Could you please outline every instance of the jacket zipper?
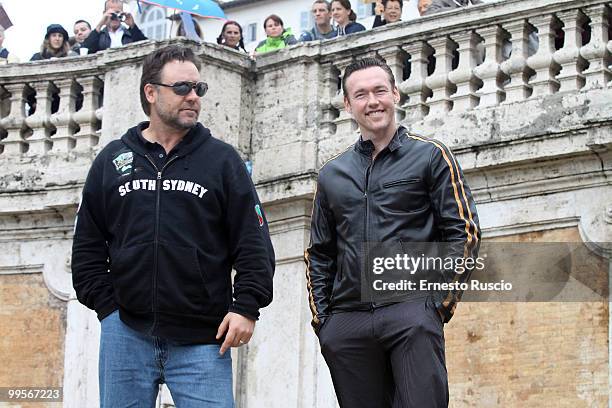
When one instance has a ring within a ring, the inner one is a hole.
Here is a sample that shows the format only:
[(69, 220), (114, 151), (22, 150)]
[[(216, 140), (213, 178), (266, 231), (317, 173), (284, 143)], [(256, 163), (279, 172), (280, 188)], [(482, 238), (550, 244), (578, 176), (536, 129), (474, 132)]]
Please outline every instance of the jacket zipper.
[(373, 310), (374, 304), (372, 294), (370, 288), (370, 276), (368, 268), (370, 264), (369, 261), (369, 205), (368, 192), (369, 180), (374, 161), (370, 155), (370, 162), (367, 168), (365, 178), (364, 198), (365, 202), (365, 222), (364, 226), (365, 248), (365, 263), (366, 261), (365, 269), (368, 291), (370, 294), (370, 310)]
[(174, 156), (163, 165), (160, 171), (154, 162), (146, 153), (145, 156), (152, 165), (157, 173), (156, 182), (156, 208), (155, 213), (154, 236), (154, 249), (153, 272), (153, 295), (152, 308), (154, 320), (150, 332), (151, 335), (157, 326), (157, 286), (158, 264), (159, 236), (160, 203), (161, 197), (161, 183), (163, 171), (173, 162), (179, 157), (178, 155)]
[[(367, 277), (370, 277), (367, 267), (370, 265), (369, 260), (369, 244), (370, 240), (369, 233), (369, 199), (367, 193), (368, 193), (369, 181), (373, 167), (376, 161), (377, 157), (379, 161), (385, 152), (385, 149), (379, 153), (376, 158), (370, 157), (370, 163), (366, 171), (366, 181), (364, 193), (365, 203), (366, 208), (365, 215), (365, 236), (366, 258), (366, 269)], [(368, 278), (368, 290), (370, 294), (370, 306), (369, 308), (370, 312), (373, 312), (377, 305), (373, 298), (373, 294), (371, 290), (371, 282)]]

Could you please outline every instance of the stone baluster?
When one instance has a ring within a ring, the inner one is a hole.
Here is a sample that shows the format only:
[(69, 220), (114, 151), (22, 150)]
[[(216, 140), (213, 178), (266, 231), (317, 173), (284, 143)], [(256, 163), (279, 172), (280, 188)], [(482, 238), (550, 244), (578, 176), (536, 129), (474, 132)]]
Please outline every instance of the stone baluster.
[(499, 25), (479, 29), (479, 34), (484, 38), (485, 56), (484, 62), (480, 65), (474, 68), (475, 75), (482, 80), (484, 86), (475, 93), (479, 96), (479, 108), (495, 106), (502, 102), (505, 97), (505, 92), (501, 86), (504, 79), (504, 74), (500, 67), (502, 60), (502, 45), (504, 32)]
[(553, 54), (554, 60), (562, 67), (557, 79), (560, 85), (559, 92), (573, 91), (583, 88), (585, 81), (582, 71), (585, 65), (585, 61), (580, 54), (580, 49), (582, 45), (582, 33), (583, 29), (581, 27), (584, 20), (584, 15), (577, 9), (570, 10), (558, 13), (557, 16), (564, 24), (564, 46)]
[[(396, 85), (402, 82), (405, 62), (407, 59), (406, 53), (398, 46), (393, 46), (391, 47), (384, 48), (378, 51), (378, 55), (383, 58), (391, 69), (394, 75)], [(401, 107), (406, 98), (400, 91), (400, 99), (398, 103), (395, 107), (395, 112), (396, 120), (399, 124), (405, 117), (405, 112)]]
[(512, 49), (510, 58), (502, 62), (500, 66), (503, 72), (507, 74), (510, 78), (510, 83), (505, 86), (506, 96), (504, 103), (510, 103), (524, 100), (529, 97), (532, 91), (532, 87), (528, 83), (528, 81), (531, 71), (526, 62), (528, 55), (528, 37), (529, 33), (526, 19), (522, 19), (504, 24), (504, 28), (509, 32), (512, 45)]
[(425, 41), (417, 41), (403, 46), (403, 49), (410, 55), (411, 73), (409, 78), (399, 84), (399, 89), (402, 94), (406, 95), (407, 101), (402, 105), (402, 109), (406, 112), (406, 121), (410, 123), (419, 121), (428, 114), (429, 108), (426, 102), (427, 97), (431, 95), (431, 91), (426, 85), (428, 58), (433, 51)]
[(322, 64), (322, 94), (325, 101), (322, 106), (322, 115), (320, 125), (321, 133), (319, 136), (320, 139), (328, 138), (336, 132), (336, 126), (334, 122), (338, 115), (338, 111), (332, 104), (333, 98), (337, 95), (338, 85), (338, 80), (339, 72), (333, 64), (329, 63)]
[(449, 96), (454, 93), (456, 89), (454, 85), (449, 80), (448, 76), (452, 68), (452, 56), (456, 47), (453, 41), (449, 38), (445, 36), (430, 40), (429, 42), (435, 52), (436, 64), (435, 70), (432, 75), (426, 78), (426, 84), (432, 91), (432, 95), (427, 101), (430, 109), (428, 114), (435, 116), (444, 114), (448, 112), (452, 109), (452, 102)]
[(25, 130), (25, 115), (26, 85), (22, 83), (8, 84), (3, 86), (10, 95), (10, 109), (7, 116), (0, 119), (0, 127), (6, 131), (7, 137), (0, 142), (4, 146), (3, 155), (18, 155), (26, 152), (28, 148), (28, 144), (24, 139), (23, 135)]
[[(609, 38), (609, 40), (606, 47), (608, 51), (609, 55), (612, 55), (612, 38)], [(608, 84), (608, 87), (612, 87), (612, 82), (611, 80)]]
[[(332, 99), (331, 104), (339, 113), (338, 117), (334, 121), (336, 128), (336, 133), (340, 133), (342, 135), (346, 135), (356, 129), (356, 124), (349, 113), (345, 109), (343, 91), (341, 88)], [(334, 65), (339, 72), (339, 80), (341, 83), (346, 67), (354, 60), (350, 57), (334, 61)]]
[(449, 80), (457, 86), (457, 92), (451, 96), (453, 103), (453, 111), (457, 112), (461, 112), (477, 107), (479, 99), (476, 92), (481, 82), (476, 76), (473, 71), (477, 64), (477, 52), (476, 48), (480, 38), (475, 32), (470, 30), (465, 32), (458, 33), (451, 36), (458, 45), (459, 59), (459, 63), (456, 69), (449, 73)]
[(56, 89), (53, 83), (47, 80), (30, 83), (31, 87), (36, 91), (36, 109), (33, 115), (27, 117), (25, 120), (26, 125), (32, 130), (32, 135), (27, 138), (29, 144), (28, 155), (42, 155), (49, 151), (52, 145), (50, 134), (53, 128), (50, 121), (51, 114), (52, 100), (53, 93)]
[(535, 77), (529, 82), (533, 89), (532, 97), (539, 97), (553, 94), (559, 90), (559, 82), (554, 78), (560, 69), (559, 65), (554, 61), (553, 56), (555, 52), (555, 20), (552, 14), (546, 14), (532, 18), (531, 23), (538, 29), (539, 45), (538, 51), (527, 59), (527, 65), (536, 72)]
[(9, 116), (8, 115), (10, 111), (10, 93), (7, 91), (0, 85), (0, 119), (4, 117)]
[(5, 138), (7, 134), (6, 129), (3, 128), (2, 123), (3, 125), (2, 118), (8, 116), (10, 109), (10, 93), (7, 91), (0, 85), (0, 155), (2, 153), (3, 147), (1, 143), (1, 140)]
[(75, 149), (80, 150), (87, 150), (98, 143), (99, 136), (97, 132), (100, 126), (101, 116), (97, 118), (97, 112), (99, 109), (99, 97), (103, 84), (101, 80), (95, 76), (87, 76), (89, 77), (79, 78), (77, 80), (82, 87), (83, 104), (80, 110), (72, 114), (72, 120), (77, 124), (79, 128), (78, 132), (74, 133), (72, 137), (75, 141)]
[(53, 143), (52, 150), (58, 152), (66, 152), (72, 149), (75, 144), (73, 136), (76, 125), (72, 118), (75, 108), (77, 85), (71, 77), (70, 79), (66, 79), (58, 80), (54, 82), (59, 89), (60, 104), (57, 112), (51, 116), (50, 121), (56, 128), (56, 133), (51, 138)]
[(591, 19), (591, 38), (589, 43), (583, 46), (580, 50), (580, 54), (589, 64), (589, 68), (582, 72), (585, 78), (585, 87), (589, 89), (600, 87), (605, 87), (612, 77), (612, 74), (608, 67), (610, 62), (610, 54), (607, 48), (608, 41), (609, 15), (608, 7), (604, 4), (598, 4), (585, 9), (585, 14)]

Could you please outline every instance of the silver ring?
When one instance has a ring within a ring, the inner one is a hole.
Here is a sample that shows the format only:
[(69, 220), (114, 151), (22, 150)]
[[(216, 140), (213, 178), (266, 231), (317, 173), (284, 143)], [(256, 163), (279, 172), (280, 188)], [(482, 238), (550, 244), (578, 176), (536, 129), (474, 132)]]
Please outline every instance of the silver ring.
[(239, 340), (239, 343), (242, 344), (246, 344), (243, 340)]

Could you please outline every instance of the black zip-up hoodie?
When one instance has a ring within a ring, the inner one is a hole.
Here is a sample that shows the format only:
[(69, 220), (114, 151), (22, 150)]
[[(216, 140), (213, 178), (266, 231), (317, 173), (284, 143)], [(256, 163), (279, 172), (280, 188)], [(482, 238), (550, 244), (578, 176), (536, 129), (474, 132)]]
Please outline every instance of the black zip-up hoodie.
[[(172, 340), (199, 343), (218, 343), (215, 337), (219, 324), (229, 310), (253, 319), (258, 319), (260, 308), (271, 303), (274, 256), (266, 220), (254, 187), (241, 158), (231, 146), (211, 136), (210, 132), (199, 123), (185, 136), (180, 149), (167, 159), (163, 167), (159, 167), (139, 140), (148, 123), (144, 122), (128, 131), (121, 139), (109, 143), (95, 159), (86, 181), (76, 223), (72, 255), (73, 284), (79, 301), (97, 313), (100, 320), (118, 308), (122, 320), (136, 330)], [(231, 268), (236, 270), (232, 292)]]

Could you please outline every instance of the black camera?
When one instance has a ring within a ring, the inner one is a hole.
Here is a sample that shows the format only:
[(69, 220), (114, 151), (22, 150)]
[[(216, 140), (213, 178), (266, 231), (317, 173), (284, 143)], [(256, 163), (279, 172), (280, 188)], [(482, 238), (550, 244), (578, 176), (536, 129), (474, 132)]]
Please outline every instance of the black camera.
[(113, 13), (115, 12), (111, 13), (111, 20), (118, 20), (122, 22), (124, 22), (126, 19), (126, 14), (122, 12), (120, 13)]

